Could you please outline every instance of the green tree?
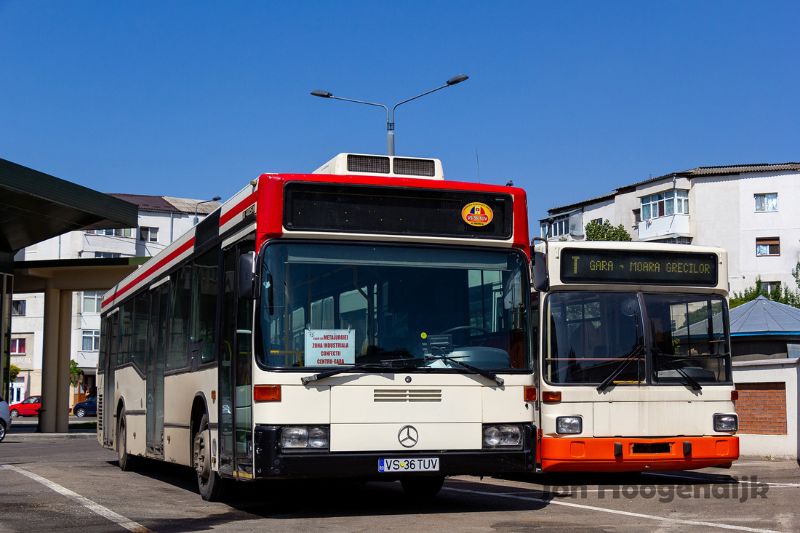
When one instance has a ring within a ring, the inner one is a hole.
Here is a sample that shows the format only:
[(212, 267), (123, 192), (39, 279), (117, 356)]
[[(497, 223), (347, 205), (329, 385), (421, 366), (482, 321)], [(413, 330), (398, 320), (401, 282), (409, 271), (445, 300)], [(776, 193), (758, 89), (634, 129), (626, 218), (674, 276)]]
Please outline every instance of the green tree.
[[(759, 276), (754, 286), (746, 289), (740, 293), (734, 293), (730, 298), (730, 308), (733, 308), (753, 300), (760, 296), (764, 296), (769, 299), (776, 302), (782, 303), (796, 307), (800, 307), (800, 294), (796, 291), (792, 291), (787, 287), (781, 287), (779, 284), (768, 291), (764, 286)], [(795, 269), (792, 274), (797, 278), (799, 274), (795, 274)]]
[(21, 370), (17, 365), (11, 364), (9, 368), (9, 378), (10, 382), (14, 382), (14, 381), (20, 372)]
[(82, 372), (75, 360), (70, 360), (70, 382), (72, 386), (76, 386), (80, 380)]
[(607, 219), (600, 222), (596, 221), (592, 221), (587, 224), (585, 228), (586, 241), (632, 241), (631, 235), (627, 231), (622, 224), (613, 227)]

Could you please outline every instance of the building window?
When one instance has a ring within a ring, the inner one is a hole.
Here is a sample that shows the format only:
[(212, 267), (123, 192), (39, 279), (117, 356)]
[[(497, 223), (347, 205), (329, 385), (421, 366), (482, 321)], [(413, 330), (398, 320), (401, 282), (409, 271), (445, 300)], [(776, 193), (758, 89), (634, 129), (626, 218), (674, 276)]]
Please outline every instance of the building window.
[(647, 220), (676, 214), (689, 215), (689, 202), (687, 190), (673, 189), (665, 192), (649, 195), (641, 198), (641, 220)]
[(83, 313), (100, 313), (101, 309), (101, 305), (103, 294), (101, 291), (83, 291), (83, 298), (82, 307)]
[(603, 222), (603, 219), (601, 218), (591, 219), (591, 223), (601, 224), (602, 226)]
[(100, 335), (100, 330), (82, 330), (82, 351), (99, 351)]
[(550, 223), (550, 228), (549, 237), (554, 237), (566, 235), (569, 233), (569, 216), (563, 216), (552, 220)]
[(633, 209), (632, 212), (634, 220), (634, 225), (638, 225), (641, 221), (641, 209)]
[(780, 241), (778, 237), (768, 237), (766, 238), (756, 238), (756, 256), (780, 256)]
[(24, 355), (26, 352), (26, 339), (22, 338), (11, 338), (11, 355)]
[(95, 252), (94, 253), (94, 257), (97, 258), (119, 258), (121, 257), (121, 253), (117, 252), (109, 252), (97, 251)]
[(778, 194), (775, 193), (754, 194), (755, 204), (755, 212), (774, 212), (778, 210)]
[(12, 300), (12, 316), (25, 316), (26, 312), (26, 300)]
[(781, 284), (780, 281), (762, 281), (761, 284), (762, 290), (769, 294), (771, 294), (776, 291), (780, 291)]
[(144, 227), (144, 226), (140, 228), (140, 240), (147, 242), (158, 242), (158, 227)]
[(130, 238), (133, 236), (133, 232), (131, 228), (119, 228), (115, 229), (105, 229), (87, 230), (85, 233), (88, 235), (99, 235), (110, 236), (125, 237)]

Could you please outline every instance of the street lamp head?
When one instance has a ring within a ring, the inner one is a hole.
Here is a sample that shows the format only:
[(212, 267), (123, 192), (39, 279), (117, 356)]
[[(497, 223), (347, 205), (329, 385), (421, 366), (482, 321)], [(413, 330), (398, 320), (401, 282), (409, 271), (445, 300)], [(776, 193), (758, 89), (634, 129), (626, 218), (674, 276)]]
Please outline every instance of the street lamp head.
[(219, 196), (215, 196), (210, 200), (213, 201), (218, 201), (222, 198)]
[(460, 83), (469, 79), (469, 76), (464, 74), (460, 74), (451, 78), (446, 81), (446, 85), (451, 86)]
[(330, 98), (333, 96), (332, 93), (326, 91), (320, 90), (314, 90), (309, 93), (313, 96), (324, 98)]

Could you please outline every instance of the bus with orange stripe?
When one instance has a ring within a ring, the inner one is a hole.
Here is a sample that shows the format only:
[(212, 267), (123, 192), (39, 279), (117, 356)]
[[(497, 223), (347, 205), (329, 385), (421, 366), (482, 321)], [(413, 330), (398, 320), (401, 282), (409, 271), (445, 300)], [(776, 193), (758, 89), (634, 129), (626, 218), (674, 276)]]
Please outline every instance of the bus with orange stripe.
[(312, 174), (262, 174), (209, 216), (106, 293), (102, 303), (102, 329), (98, 376), (98, 441), (117, 452), (121, 469), (132, 469), (144, 458), (193, 466), (203, 499), (222, 499), (230, 482), (282, 478), (352, 477), (400, 482), (412, 497), (436, 495), (446, 475), (533, 472), (536, 453), (535, 400), (527, 203), (523, 189), (445, 180), (440, 160), (341, 153)]
[(540, 242), (533, 253), (533, 308), (539, 312), (538, 387), (540, 392), (538, 466), (545, 472), (637, 471), (726, 467), (738, 458), (737, 416), (733, 405), (737, 395), (732, 382), (727, 294), (728, 288), (726, 253), (720, 248), (635, 242)]

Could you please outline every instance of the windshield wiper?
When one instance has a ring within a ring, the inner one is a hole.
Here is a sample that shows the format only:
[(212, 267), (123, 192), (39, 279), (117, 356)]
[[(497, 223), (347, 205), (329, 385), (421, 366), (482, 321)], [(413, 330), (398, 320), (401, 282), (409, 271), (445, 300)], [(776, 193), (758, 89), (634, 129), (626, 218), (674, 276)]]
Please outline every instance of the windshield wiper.
[(494, 381), (499, 386), (504, 386), (504, 380), (495, 373), (469, 364), (447, 355), (441, 354), (439, 355), (425, 355), (424, 358), (426, 361), (431, 360), (440, 360), (452, 363), (464, 369)]
[[(311, 376), (302, 377), (300, 382), (304, 385), (340, 374), (350, 372), (367, 372), (375, 370), (398, 370), (412, 368), (417, 368), (410, 363), (411, 359), (404, 358), (398, 359), (389, 359), (374, 363), (366, 363), (334, 368), (334, 369), (323, 371)], [(407, 364), (395, 364), (403, 361)]]
[[(678, 366), (678, 362), (671, 359), (675, 359), (672, 355), (657, 351), (654, 351), (654, 355), (659, 358), (664, 359), (668, 362), (669, 369), (674, 370), (681, 376), (684, 378), (685, 383), (689, 385), (691, 389), (697, 391), (702, 390), (702, 386), (682, 368)], [(677, 358), (681, 360), (686, 358)]]
[(639, 359), (643, 352), (644, 344), (638, 344), (603, 381), (597, 386), (596, 390), (599, 392), (605, 391), (622, 372), (632, 360)]

